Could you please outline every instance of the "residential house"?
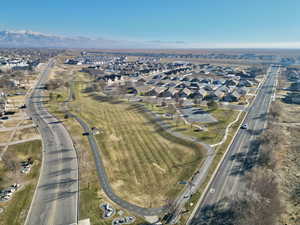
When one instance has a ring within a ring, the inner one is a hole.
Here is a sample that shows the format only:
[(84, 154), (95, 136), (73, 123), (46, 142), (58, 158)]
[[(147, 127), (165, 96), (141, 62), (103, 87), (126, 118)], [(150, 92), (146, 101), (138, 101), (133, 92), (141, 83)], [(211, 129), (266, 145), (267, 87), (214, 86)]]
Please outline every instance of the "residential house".
[(227, 95), (224, 96), (223, 100), (229, 102), (238, 102), (241, 97), (242, 96), (238, 93), (239, 92), (235, 90), (235, 91), (232, 92), (227, 94)]
[(214, 101), (222, 100), (222, 99), (225, 95), (225, 93), (219, 90), (216, 90), (212, 92), (208, 95), (206, 97), (207, 100), (216, 100)]
[(160, 86), (161, 87), (167, 84), (165, 81), (160, 81), (162, 80), (158, 81), (159, 82), (155, 83), (155, 86)]
[(252, 87), (253, 86), (253, 82), (246, 79), (241, 79), (243, 80), (240, 80), (237, 86), (242, 87)]
[(201, 99), (201, 100), (205, 98), (208, 94), (208, 92), (201, 88), (201, 89), (194, 91), (190, 96), (191, 98), (196, 99)]
[(159, 97), (164, 97), (164, 92), (168, 89), (164, 87), (157, 87), (155, 88), (154, 89), (155, 93), (156, 91), (156, 96)]
[(186, 88), (182, 89), (180, 92), (179, 90), (178, 97), (183, 98), (187, 98), (193, 93), (190, 89)]
[(221, 91), (225, 93), (228, 93), (230, 89), (226, 86), (222, 86), (217, 89), (217, 90)]
[(189, 84), (185, 82), (181, 82), (179, 83), (174, 87), (177, 88), (181, 88), (179, 89), (185, 88), (189, 86)]
[(184, 81), (190, 81), (190, 79), (186, 76), (181, 79), (179, 80)]
[(195, 90), (199, 89), (199, 84), (197, 83), (191, 83), (189, 87), (191, 89)]
[(200, 83), (210, 84), (211, 83), (211, 79), (205, 78), (207, 79), (205, 79), (200, 80), (199, 84)]
[(157, 92), (154, 87), (150, 87), (152, 88), (148, 88), (148, 90), (145, 90), (144, 93), (145, 96), (157, 96), (158, 93)]
[(7, 105), (7, 101), (5, 96), (4, 93), (1, 93), (0, 96), (0, 116), (3, 116), (7, 108), (6, 109)]
[(237, 86), (239, 82), (238, 80), (232, 79), (228, 79), (230, 80), (226, 80), (225, 85), (228, 86)]
[(196, 78), (192, 78), (190, 81), (190, 82), (195, 83), (199, 83), (200, 81), (200, 79)]
[(250, 90), (246, 87), (239, 87), (241, 88), (237, 88), (236, 90), (241, 96), (245, 96), (249, 91)]
[(166, 89), (161, 95), (161, 97), (169, 97), (173, 98), (177, 97), (177, 96), (179, 92), (179, 90), (178, 90), (173, 87)]
[(291, 91), (300, 91), (300, 81), (299, 81), (292, 83), (289, 88)]
[(175, 87), (176, 85), (176, 83), (174, 82), (169, 82), (165, 84), (165, 87)]
[(203, 90), (209, 91), (213, 91), (213, 86), (210, 84), (205, 85), (203, 88), (205, 89)]
[(140, 84), (144, 84), (146, 81), (146, 79), (141, 77), (142, 78), (137, 79), (137, 81), (136, 82)]

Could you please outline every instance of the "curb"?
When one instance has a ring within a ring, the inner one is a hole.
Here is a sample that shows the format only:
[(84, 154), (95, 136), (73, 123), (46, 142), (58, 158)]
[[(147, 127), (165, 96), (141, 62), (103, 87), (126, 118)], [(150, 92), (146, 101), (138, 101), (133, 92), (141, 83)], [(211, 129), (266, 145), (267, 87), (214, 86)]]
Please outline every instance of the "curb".
[[(43, 168), (44, 168), (44, 151), (45, 153), (44, 146), (44, 141), (42, 137), (43, 136), (41, 136), (42, 148), (42, 158), (41, 165), (39, 173), (39, 177), (36, 185), (32, 199), (30, 205), (29, 210), (28, 210), (24, 224), (24, 225), (28, 224), (29, 216), (31, 213), (33, 205), (34, 200), (36, 197), (37, 193), (37, 189), (38, 187), (42, 176), (41, 176)], [(31, 96), (33, 92), (33, 88), (32, 88), (28, 97), (32, 97)], [(40, 76), (39, 79), (35, 82), (34, 87), (35, 88), (37, 84), (40, 79)], [(39, 133), (41, 134), (40, 129), (40, 127), (38, 127)]]
[[(229, 150), (236, 136), (239, 131), (239, 129), (238, 128), (231, 140), (225, 152), (224, 152), (222, 157), (213, 173), (201, 196), (198, 201), (194, 207), (194, 208), (186, 223), (184, 224), (189, 225), (194, 216), (196, 212), (203, 200), (208, 191), (208, 190), (216, 175), (221, 165)], [(261, 89), (262, 83), (264, 83), (266, 79), (266, 75), (263, 80), (259, 85), (257, 89), (256, 94)], [(257, 94), (250, 104), (248, 108), (250, 108), (253, 104), (257, 97)], [(248, 110), (246, 113), (246, 114), (240, 124), (242, 124), (245, 120), (249, 112)]]

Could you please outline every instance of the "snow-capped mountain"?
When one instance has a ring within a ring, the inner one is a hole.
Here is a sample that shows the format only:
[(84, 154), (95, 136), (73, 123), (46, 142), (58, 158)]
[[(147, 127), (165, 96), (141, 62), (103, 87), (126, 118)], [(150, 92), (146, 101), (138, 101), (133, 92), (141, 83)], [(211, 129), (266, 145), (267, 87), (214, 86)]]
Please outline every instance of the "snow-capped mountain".
[(29, 31), (25, 31), (0, 31), (0, 47), (47, 47), (70, 48), (93, 48), (120, 47), (124, 45), (124, 43), (130, 43), (125, 41), (119, 41), (109, 40), (98, 38), (100, 39), (94, 39), (83, 37), (68, 37), (53, 35), (46, 34), (35, 32)]

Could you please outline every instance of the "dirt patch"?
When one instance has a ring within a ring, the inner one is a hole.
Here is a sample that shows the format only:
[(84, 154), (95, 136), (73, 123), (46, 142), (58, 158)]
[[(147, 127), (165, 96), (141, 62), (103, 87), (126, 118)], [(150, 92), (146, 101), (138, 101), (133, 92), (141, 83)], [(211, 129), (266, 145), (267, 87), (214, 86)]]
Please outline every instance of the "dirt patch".
[(7, 143), (7, 140), (8, 142), (12, 133), (12, 131), (6, 131), (4, 132), (0, 132), (0, 143)]
[(38, 134), (37, 130), (35, 129), (37, 128), (26, 128), (24, 129), (18, 129), (15, 134), (12, 141), (16, 141), (23, 140), (36, 137)]
[(113, 134), (112, 133), (109, 137), (110, 141), (115, 142), (119, 142), (121, 139), (117, 137)]

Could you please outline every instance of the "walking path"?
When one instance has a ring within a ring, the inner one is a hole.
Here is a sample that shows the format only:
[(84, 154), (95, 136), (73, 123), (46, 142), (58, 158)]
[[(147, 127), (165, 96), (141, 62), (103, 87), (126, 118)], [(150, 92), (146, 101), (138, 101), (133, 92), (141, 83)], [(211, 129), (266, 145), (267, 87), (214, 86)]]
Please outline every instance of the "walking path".
[(9, 144), (10, 143), (11, 143), (18, 129), (19, 126), (20, 128), (20, 126), (24, 121), (25, 120), (21, 120), (17, 125), (18, 126), (14, 127), (12, 132), (7, 142), (1, 146), (4, 146), (4, 148), (2, 152), (0, 154), (0, 161), (2, 161), (2, 158), (6, 151), (7, 151)]
[(35, 127), (37, 126), (34, 124), (28, 124), (30, 125), (26, 125), (14, 127), (6, 127), (0, 128), (0, 132), (11, 131), (17, 129), (17, 130), (19, 129), (23, 129)]

